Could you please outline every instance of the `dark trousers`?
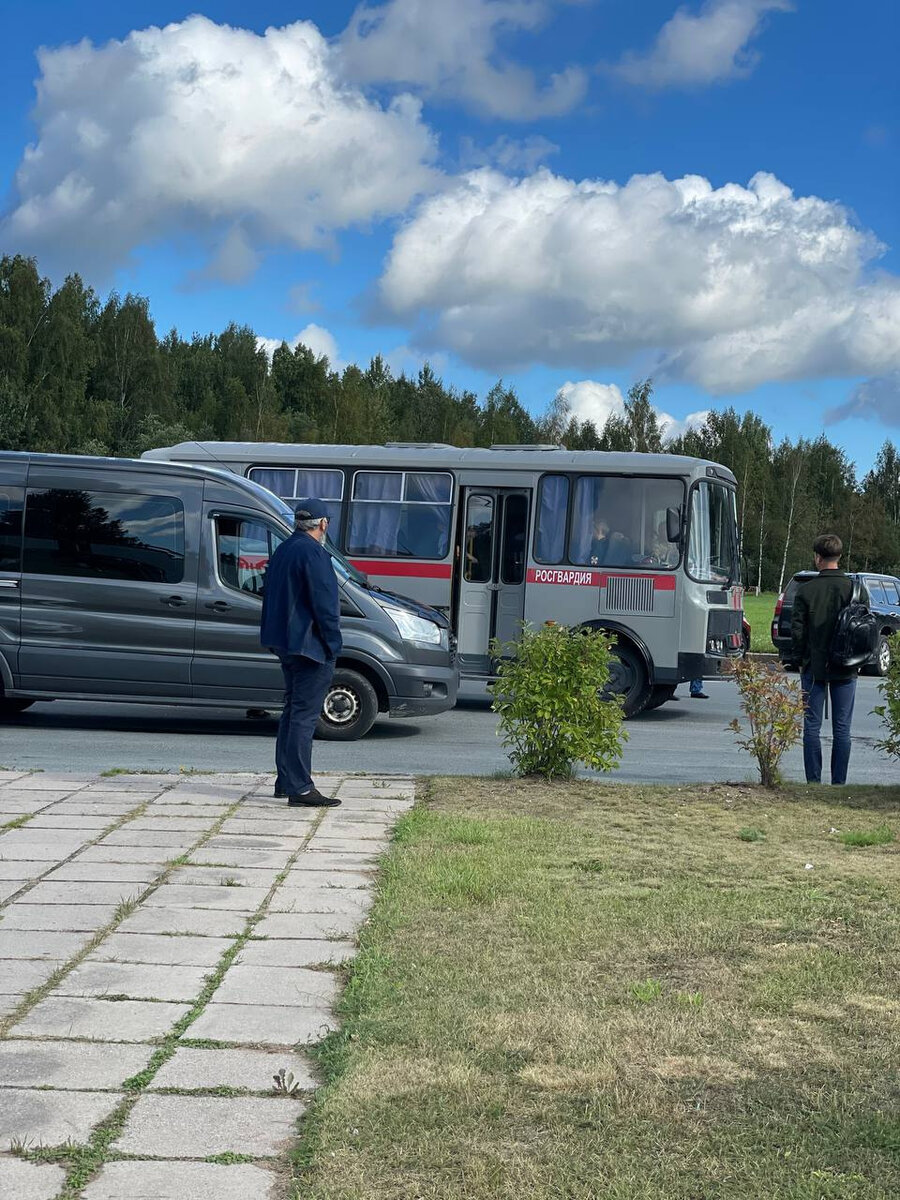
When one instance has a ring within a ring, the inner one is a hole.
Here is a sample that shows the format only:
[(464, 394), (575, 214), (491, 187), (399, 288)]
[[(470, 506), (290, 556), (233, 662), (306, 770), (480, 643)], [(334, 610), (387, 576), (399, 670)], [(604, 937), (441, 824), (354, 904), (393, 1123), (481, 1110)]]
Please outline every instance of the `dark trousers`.
[(822, 765), (822, 752), (820, 736), (826, 693), (830, 694), (832, 728), (831, 783), (839, 786), (846, 783), (851, 747), (851, 729), (856, 687), (856, 677), (839, 681), (825, 682), (815, 681), (811, 674), (803, 673), (801, 678), (805, 707), (803, 741), (804, 764), (807, 783), (821, 783)]
[(277, 775), (275, 790), (290, 796), (300, 794), (312, 788), (311, 767), (312, 743), (317, 721), (335, 669), (335, 661), (320, 663), (298, 655), (279, 656), (285, 684), (284, 703), (277, 736), (275, 754)]

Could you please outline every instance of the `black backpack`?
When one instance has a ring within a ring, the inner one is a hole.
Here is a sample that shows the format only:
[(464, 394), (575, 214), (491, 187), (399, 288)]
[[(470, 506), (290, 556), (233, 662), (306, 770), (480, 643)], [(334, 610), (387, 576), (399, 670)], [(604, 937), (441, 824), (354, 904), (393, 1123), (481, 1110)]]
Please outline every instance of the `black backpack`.
[(859, 580), (854, 579), (851, 597), (839, 613), (834, 628), (829, 653), (830, 664), (840, 668), (852, 668), (862, 666), (870, 660), (877, 646), (880, 633), (877, 618), (862, 601)]

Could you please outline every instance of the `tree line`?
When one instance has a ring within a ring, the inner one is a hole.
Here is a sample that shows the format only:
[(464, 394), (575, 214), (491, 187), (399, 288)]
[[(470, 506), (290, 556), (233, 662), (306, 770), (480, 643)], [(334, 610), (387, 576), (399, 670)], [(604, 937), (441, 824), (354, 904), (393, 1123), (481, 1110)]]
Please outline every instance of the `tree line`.
[(884, 442), (873, 468), (860, 479), (843, 450), (823, 437), (775, 440), (771, 428), (756, 415), (728, 409), (711, 413), (702, 427), (669, 438), (652, 404), (652, 381), (639, 381), (630, 389), (622, 414), (612, 413), (601, 427), (573, 416), (560, 393), (538, 417), (528, 414), (513, 389), (499, 380), (483, 398), (444, 384), (426, 364), (415, 378), (394, 375), (380, 355), (364, 369), (352, 364), (339, 372), (304, 345), (281, 345), (270, 358), (250, 327), (231, 324), (223, 332), (183, 338), (174, 330), (159, 338), (145, 297), (112, 293), (104, 301), (75, 274), (54, 290), (33, 259), (8, 255), (0, 258), (0, 449), (135, 456), (150, 448), (192, 439), (374, 444), (387, 441), (444, 442), (462, 446), (544, 442), (562, 443), (571, 449), (664, 452), (704, 457), (728, 466), (737, 478), (744, 584), (778, 591), (793, 571), (810, 565), (812, 539), (821, 531), (837, 531), (844, 540), (850, 569), (900, 570), (900, 455), (891, 441)]

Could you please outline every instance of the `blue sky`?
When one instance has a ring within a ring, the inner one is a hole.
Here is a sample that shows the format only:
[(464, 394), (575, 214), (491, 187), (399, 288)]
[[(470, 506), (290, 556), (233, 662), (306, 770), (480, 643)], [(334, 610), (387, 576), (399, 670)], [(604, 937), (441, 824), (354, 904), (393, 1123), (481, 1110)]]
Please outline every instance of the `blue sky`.
[(366, 7), (348, 3), (93, 3), (0, 0), (6, 70), (0, 78), (0, 171), (3, 181), (0, 250), (33, 254), (55, 282), (76, 269), (103, 294), (111, 287), (148, 295), (159, 330), (217, 331), (234, 319), (272, 340), (303, 338), (341, 364), (384, 353), (397, 371), (431, 361), (446, 382), (482, 393), (501, 375), (536, 413), (562, 388), (574, 412), (602, 421), (634, 379), (650, 374), (672, 429), (713, 407), (753, 408), (782, 436), (828, 434), (864, 471), (886, 437), (900, 438), (900, 98), (895, 61), (900, 15), (896, 0), (872, 0), (851, 8), (842, 0), (661, 0), (391, 0)]

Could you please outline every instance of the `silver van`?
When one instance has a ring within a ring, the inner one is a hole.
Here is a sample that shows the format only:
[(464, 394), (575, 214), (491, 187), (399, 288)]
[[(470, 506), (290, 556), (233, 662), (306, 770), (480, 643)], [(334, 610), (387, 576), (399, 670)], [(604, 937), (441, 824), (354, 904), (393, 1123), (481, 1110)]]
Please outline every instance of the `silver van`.
[[(259, 708), (280, 708), (282, 691), (279, 662), (259, 645), (261, 602), (268, 556), (293, 528), (291, 508), (261, 486), (223, 470), (154, 461), (0, 452), (0, 716), (14, 716), (35, 702), (55, 699)], [(318, 727), (320, 737), (349, 740), (365, 736), (380, 711), (397, 717), (436, 714), (454, 706), (458, 682), (455, 648), (446, 618), (435, 610), (368, 584), (368, 580), (329, 545), (339, 582), (344, 645)]]

